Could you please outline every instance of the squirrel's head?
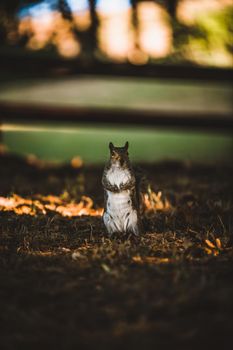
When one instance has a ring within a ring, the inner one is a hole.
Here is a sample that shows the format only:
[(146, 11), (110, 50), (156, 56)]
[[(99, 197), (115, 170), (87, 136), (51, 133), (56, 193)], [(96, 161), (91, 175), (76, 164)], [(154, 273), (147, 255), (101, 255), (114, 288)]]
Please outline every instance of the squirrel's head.
[(110, 159), (111, 163), (122, 167), (127, 166), (129, 162), (128, 149), (129, 145), (128, 140), (123, 147), (115, 147), (112, 142), (109, 143), (110, 155)]

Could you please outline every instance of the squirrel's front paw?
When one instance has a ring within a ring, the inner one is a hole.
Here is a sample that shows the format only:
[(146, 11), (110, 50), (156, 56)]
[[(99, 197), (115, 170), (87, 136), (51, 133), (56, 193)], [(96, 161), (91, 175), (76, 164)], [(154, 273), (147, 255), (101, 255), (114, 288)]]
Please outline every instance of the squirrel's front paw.
[(128, 183), (126, 184), (121, 184), (120, 187), (120, 191), (123, 191), (128, 190), (134, 187)]

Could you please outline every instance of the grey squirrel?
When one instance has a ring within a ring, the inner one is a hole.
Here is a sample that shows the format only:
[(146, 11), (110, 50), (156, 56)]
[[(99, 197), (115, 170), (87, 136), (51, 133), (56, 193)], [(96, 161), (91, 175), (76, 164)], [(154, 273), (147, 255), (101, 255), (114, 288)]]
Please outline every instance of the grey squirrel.
[(132, 234), (139, 235), (142, 231), (142, 225), (139, 213), (139, 187), (132, 167), (128, 155), (128, 149), (129, 145), (127, 141), (123, 147), (115, 147), (111, 141), (109, 144), (110, 154), (110, 158), (105, 167), (102, 178), (102, 184), (104, 188), (104, 209), (103, 220), (108, 233), (110, 236), (114, 233)]

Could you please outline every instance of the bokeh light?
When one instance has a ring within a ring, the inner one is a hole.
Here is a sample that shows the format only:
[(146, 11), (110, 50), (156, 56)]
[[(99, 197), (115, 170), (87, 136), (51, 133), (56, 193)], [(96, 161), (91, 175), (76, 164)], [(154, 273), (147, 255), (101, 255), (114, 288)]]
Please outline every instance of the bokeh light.
[[(62, 57), (95, 57), (99, 59), (117, 62), (130, 62), (134, 64), (144, 64), (161, 59), (166, 59), (176, 61), (187, 61), (202, 65), (223, 66), (232, 66), (232, 53), (230, 48), (232, 44), (230, 24), (233, 16), (232, 2), (227, 0), (215, 1), (206, 0), (200, 1), (178, 0), (174, 19), (163, 2), (143, 1), (135, 2), (134, 8), (129, 0), (112, 1), (104, 0), (99, 0), (95, 2), (94, 12), (95, 20), (89, 8), (90, 4), (89, 0), (69, 0), (65, 2), (72, 16), (68, 19), (65, 10), (60, 8), (57, 0), (45, 0), (38, 3), (22, 5), (18, 13), (19, 21), (18, 33), (20, 37), (27, 37), (26, 47), (35, 50), (55, 48)], [(15, 39), (15, 33), (9, 33), (8, 37)]]

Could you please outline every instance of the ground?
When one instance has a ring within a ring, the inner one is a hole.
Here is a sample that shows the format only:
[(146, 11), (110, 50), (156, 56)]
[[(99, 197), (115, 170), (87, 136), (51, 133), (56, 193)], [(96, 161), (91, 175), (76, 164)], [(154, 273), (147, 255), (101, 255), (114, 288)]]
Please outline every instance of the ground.
[(232, 230), (233, 226), (232, 209), (232, 167), (225, 165), (208, 165), (170, 162), (141, 165), (150, 180), (151, 189), (144, 197), (146, 208), (143, 220), (146, 232), (140, 237), (107, 237), (102, 221), (103, 193), (100, 182), (103, 166), (81, 166), (80, 162), (55, 167), (47, 166), (31, 156), (25, 159), (5, 154), (0, 157), (0, 311), (0, 339), (1, 349), (84, 349), (99, 348), (120, 349), (196, 349), (225, 348), (230, 345), (233, 328), (233, 284), (232, 280), (233, 266)]

